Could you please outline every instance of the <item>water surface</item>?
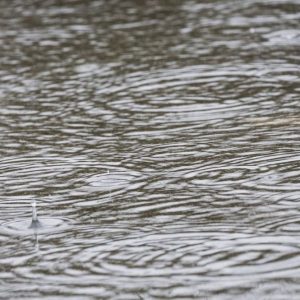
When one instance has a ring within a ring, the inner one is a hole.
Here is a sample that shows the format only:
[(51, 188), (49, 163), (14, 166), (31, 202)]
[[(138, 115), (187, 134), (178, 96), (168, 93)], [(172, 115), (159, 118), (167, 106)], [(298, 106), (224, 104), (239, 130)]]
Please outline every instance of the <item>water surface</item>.
[[(40, 1), (2, 0), (0, 4), (0, 143), (0, 299), (7, 299), (217, 299), (298, 299), (300, 294), (300, 219), (299, 208), (300, 184), (300, 114), (299, 89), (300, 4), (297, 0), (195, 1), (84, 1), (80, 0), (60, 1), (50, 0)], [(29, 232), (32, 199), (37, 201), (38, 215), (50, 225), (46, 232)]]

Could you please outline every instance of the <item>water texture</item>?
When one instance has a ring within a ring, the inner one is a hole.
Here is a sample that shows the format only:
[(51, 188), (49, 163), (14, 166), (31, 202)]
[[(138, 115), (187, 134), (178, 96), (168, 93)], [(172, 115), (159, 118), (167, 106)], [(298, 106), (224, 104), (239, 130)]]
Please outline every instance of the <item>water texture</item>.
[[(299, 299), (300, 295), (300, 71), (300, 4), (298, 0), (193, 1), (157, 0), (70, 1), (2, 0), (0, 6), (0, 299), (114, 299), (118, 300), (163, 299)], [(31, 229), (31, 203), (35, 199), (37, 204), (38, 215), (44, 227)]]

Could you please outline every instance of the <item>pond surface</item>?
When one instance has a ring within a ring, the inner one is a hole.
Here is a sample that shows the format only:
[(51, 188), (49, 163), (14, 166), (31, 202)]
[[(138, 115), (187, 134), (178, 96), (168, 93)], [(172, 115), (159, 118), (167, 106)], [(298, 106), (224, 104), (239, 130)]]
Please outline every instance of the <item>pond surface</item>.
[[(300, 4), (299, 0), (150, 1), (2, 0), (0, 6), (0, 299), (138, 299), (300, 299), (300, 161)], [(31, 229), (31, 203), (34, 199), (37, 203), (38, 215), (48, 230)]]

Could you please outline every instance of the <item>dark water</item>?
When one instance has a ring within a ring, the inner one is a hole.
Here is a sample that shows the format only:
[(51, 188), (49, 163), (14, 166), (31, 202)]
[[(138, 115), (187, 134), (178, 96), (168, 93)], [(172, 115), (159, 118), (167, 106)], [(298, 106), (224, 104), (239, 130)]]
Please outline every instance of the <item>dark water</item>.
[[(300, 4), (299, 0), (191, 1), (116, 1), (1, 0), (0, 5), (0, 217), (0, 299), (122, 299), (300, 299), (300, 88)], [(36, 199), (39, 217), (45, 226), (39, 230), (30, 229), (31, 202)]]

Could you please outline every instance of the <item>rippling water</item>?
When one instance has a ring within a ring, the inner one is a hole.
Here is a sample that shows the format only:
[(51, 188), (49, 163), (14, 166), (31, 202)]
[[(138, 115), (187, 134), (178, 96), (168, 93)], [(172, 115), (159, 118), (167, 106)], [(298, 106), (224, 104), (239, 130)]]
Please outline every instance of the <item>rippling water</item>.
[[(300, 71), (300, 4), (298, 0), (153, 1), (3, 0), (0, 4), (0, 218), (0, 299), (284, 299), (300, 299), (300, 220), (299, 207), (300, 183)], [(38, 213), (47, 230), (30, 230), (32, 200), (37, 200)]]

